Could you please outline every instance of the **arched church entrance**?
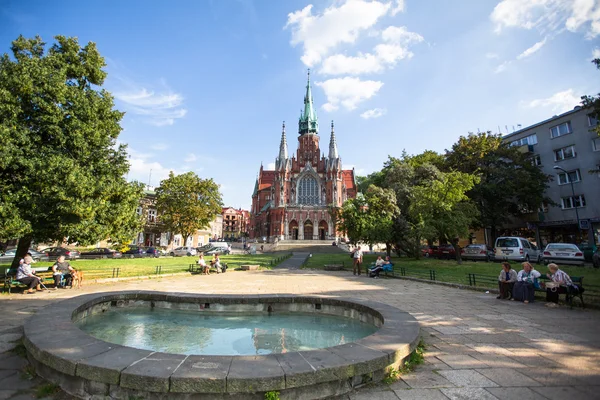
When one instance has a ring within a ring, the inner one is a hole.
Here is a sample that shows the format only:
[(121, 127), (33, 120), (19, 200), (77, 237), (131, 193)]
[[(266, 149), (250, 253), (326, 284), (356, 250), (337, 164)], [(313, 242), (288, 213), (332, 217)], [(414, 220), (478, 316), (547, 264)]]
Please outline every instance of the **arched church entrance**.
[(313, 238), (313, 225), (311, 221), (309, 220), (307, 220), (304, 224), (304, 240), (312, 240)]
[(325, 220), (321, 220), (319, 224), (318, 230), (318, 234), (319, 240), (325, 240), (327, 235), (328, 227), (327, 223)]
[(298, 231), (299, 233), (298, 226), (298, 222), (294, 220), (292, 220), (289, 225), (289, 230), (288, 234), (291, 239), (294, 240), (298, 240)]

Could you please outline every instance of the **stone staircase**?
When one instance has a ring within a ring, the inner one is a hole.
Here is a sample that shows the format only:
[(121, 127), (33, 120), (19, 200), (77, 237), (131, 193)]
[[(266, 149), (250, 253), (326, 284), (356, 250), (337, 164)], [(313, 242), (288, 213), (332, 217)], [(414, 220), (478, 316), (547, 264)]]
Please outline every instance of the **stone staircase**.
[(282, 240), (273, 246), (273, 251), (284, 251), (297, 253), (310, 253), (314, 254), (319, 253), (343, 253), (348, 251), (338, 246), (332, 246), (332, 240)]

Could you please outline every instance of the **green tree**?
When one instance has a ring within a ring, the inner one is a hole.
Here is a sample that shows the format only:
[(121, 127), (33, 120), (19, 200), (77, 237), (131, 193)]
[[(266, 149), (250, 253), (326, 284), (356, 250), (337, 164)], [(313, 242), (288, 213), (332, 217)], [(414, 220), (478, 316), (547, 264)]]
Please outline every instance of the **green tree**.
[[(586, 108), (592, 108), (592, 113), (594, 117), (598, 120), (600, 120), (600, 93), (596, 96), (590, 96), (586, 95), (581, 97), (582, 102), (582, 106)], [(596, 67), (596, 68), (600, 70), (600, 58), (595, 59), (591, 61)], [(600, 124), (597, 124), (593, 129), (600, 137)]]
[(106, 76), (104, 61), (93, 42), (81, 47), (76, 39), (57, 35), (56, 42), (47, 51), (41, 38), (28, 39), (21, 36), (11, 44), (12, 57), (4, 53), (0, 59), (0, 176), (0, 237), (5, 239), (20, 238), (13, 266), (17, 265), (32, 241), (63, 241), (89, 243), (102, 239), (122, 240), (139, 229), (139, 220), (135, 215), (135, 208), (141, 195), (141, 187), (136, 184), (128, 184), (124, 178), (129, 168), (125, 145), (117, 145), (117, 138), (121, 130), (120, 123), (123, 113), (115, 110), (112, 96), (101, 88)]
[(530, 153), (520, 151), (520, 149), (504, 142), (501, 136), (488, 133), (470, 134), (466, 137), (461, 136), (458, 142), (453, 145), (451, 150), (446, 152), (447, 166), (450, 170), (475, 174), (480, 180), (467, 194), (471, 200), (479, 209), (478, 226), (491, 229), (492, 236), (491, 241), (495, 241), (496, 231), (513, 217), (523, 217), (523, 214), (533, 214), (544, 203), (553, 204), (552, 200), (544, 194), (551, 176), (545, 175), (533, 161)]
[(384, 243), (386, 246), (386, 252), (389, 256), (394, 239), (394, 233), (393, 226), (395, 218), (401, 213), (397, 205), (396, 198), (394, 191), (390, 189), (385, 189), (372, 184), (367, 190), (365, 195), (366, 201), (366, 205), (365, 228), (363, 234), (363, 240), (371, 246), (378, 243)]
[(183, 243), (198, 230), (208, 227), (215, 216), (221, 212), (222, 204), (222, 197), (217, 184), (211, 179), (202, 179), (192, 172), (176, 175), (170, 172), (169, 177), (161, 182), (160, 186), (156, 190), (157, 209), (162, 223), (168, 231), (182, 235)]
[(367, 205), (366, 200), (363, 194), (360, 192), (356, 198), (346, 200), (340, 209), (331, 208), (330, 210), (331, 214), (334, 219), (336, 227), (341, 231), (345, 233), (352, 245), (355, 245), (359, 242), (364, 239), (365, 234), (368, 224)]

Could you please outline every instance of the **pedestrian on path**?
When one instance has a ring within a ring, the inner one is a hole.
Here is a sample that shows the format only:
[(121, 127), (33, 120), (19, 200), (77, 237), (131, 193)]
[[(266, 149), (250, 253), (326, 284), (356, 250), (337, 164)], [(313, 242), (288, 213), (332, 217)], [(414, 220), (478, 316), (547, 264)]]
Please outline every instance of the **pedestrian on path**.
[(361, 275), (361, 267), (363, 260), (363, 253), (360, 246), (358, 246), (353, 253), (353, 275), (357, 275), (357, 271), (359, 276)]

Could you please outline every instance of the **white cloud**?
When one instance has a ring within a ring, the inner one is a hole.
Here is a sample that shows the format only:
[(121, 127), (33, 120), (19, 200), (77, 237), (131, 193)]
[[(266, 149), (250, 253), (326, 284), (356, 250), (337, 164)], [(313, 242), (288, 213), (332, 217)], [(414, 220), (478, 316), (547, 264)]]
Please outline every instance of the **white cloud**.
[(491, 59), (498, 59), (499, 57), (499, 55), (495, 53), (489, 52), (490, 53), (486, 53), (486, 58)]
[(325, 9), (322, 13), (313, 15), (312, 10), (313, 6), (309, 5), (302, 9), (288, 14), (288, 19), (284, 28), (289, 28), (292, 33), (291, 44), (295, 46), (302, 43), (304, 52), (301, 59), (305, 65), (311, 67), (317, 64), (333, 49), (340, 44), (345, 43), (354, 44), (361, 32), (369, 29), (383, 16), (390, 10), (391, 4), (377, 1), (353, 0), (348, 0), (339, 6), (334, 5)]
[(384, 109), (376, 108), (374, 109), (368, 110), (362, 113), (360, 116), (364, 119), (378, 118), (386, 114), (388, 110)]
[(392, 8), (391, 11), (391, 15), (394, 16), (398, 13), (401, 12), (403, 12), (405, 9), (405, 0), (395, 0), (395, 4)]
[(528, 57), (538, 51), (545, 45), (547, 38), (545, 38), (541, 41), (536, 43), (517, 56), (518, 61), (519, 60)]
[(170, 146), (164, 143), (155, 143), (151, 145), (150, 148), (157, 151), (163, 151), (168, 149), (169, 147)]
[(556, 93), (548, 98), (537, 99), (526, 102), (521, 102), (522, 106), (529, 108), (547, 107), (556, 112), (565, 112), (572, 109), (580, 103), (580, 96), (576, 96), (573, 89), (569, 89), (564, 91)]
[(173, 125), (176, 119), (186, 116), (187, 110), (182, 106), (183, 98), (180, 94), (168, 92), (164, 93), (157, 93), (142, 87), (133, 89), (128, 91), (115, 91), (114, 95), (116, 99), (124, 103), (126, 110), (134, 114), (142, 116), (145, 122), (157, 126)]
[(502, 63), (495, 68), (494, 73), (498, 74), (506, 70), (507, 68), (511, 63), (511, 61), (506, 61)]
[(376, 45), (372, 53), (360, 53), (356, 56), (349, 56), (338, 54), (330, 56), (325, 59), (319, 72), (328, 75), (340, 75), (345, 74), (356, 75), (381, 72), (388, 68), (393, 68), (399, 60), (412, 58), (413, 53), (407, 49), (409, 45), (420, 42), (424, 40), (422, 36), (416, 33), (408, 31), (405, 27), (400, 27), (390, 26), (381, 32), (382, 39), (389, 43), (384, 43)]
[(600, 34), (600, 0), (502, 0), (494, 9), (489, 18), (496, 24), (496, 31), (500, 32), (504, 27), (517, 27), (527, 29), (537, 28), (541, 31), (555, 31), (563, 27), (572, 32), (584, 29), (588, 38), (592, 38)]
[(594, 48), (592, 51), (592, 59), (596, 59), (600, 58), (600, 48)]
[(193, 162), (197, 160), (197, 156), (196, 155), (192, 153), (188, 153), (186, 157), (184, 158), (184, 162), (189, 163)]
[(147, 154), (139, 153), (130, 147), (128, 148), (130, 168), (127, 178), (131, 181), (136, 180), (151, 186), (159, 186), (161, 180), (166, 179), (171, 171), (177, 174), (182, 172), (164, 166), (159, 162), (150, 160), (153, 154)]
[(323, 105), (323, 109), (329, 112), (337, 110), (341, 105), (348, 110), (352, 110), (356, 108), (358, 104), (374, 96), (383, 86), (383, 82), (369, 80), (363, 81), (358, 78), (350, 77), (331, 79), (322, 82), (315, 83), (324, 90), (328, 102)]

